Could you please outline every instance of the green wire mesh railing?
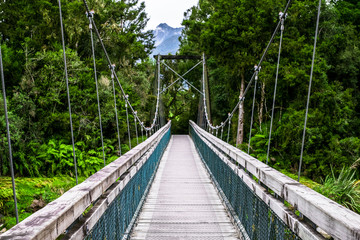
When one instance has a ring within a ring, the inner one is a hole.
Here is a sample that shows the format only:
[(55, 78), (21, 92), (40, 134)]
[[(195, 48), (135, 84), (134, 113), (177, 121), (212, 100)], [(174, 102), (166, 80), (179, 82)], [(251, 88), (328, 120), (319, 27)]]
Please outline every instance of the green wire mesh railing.
[(247, 235), (250, 239), (259, 240), (265, 240), (270, 239), (283, 240), (281, 239), (291, 240), (300, 239), (270, 208), (267, 204), (256, 195), (243, 181), (204, 141), (197, 134), (193, 127), (190, 127), (190, 134), (202, 159), (209, 169), (213, 179), (217, 182), (217, 185), (224, 194), (226, 198), (225, 201), (229, 203), (240, 221), (245, 231), (244, 235)]
[(87, 240), (116, 240), (125, 238), (129, 233), (129, 227), (147, 187), (151, 182), (150, 180), (155, 173), (160, 159), (170, 139), (170, 128), (164, 135), (152, 154), (135, 175), (127, 184), (119, 194), (109, 206), (105, 212), (89, 233), (85, 238)]

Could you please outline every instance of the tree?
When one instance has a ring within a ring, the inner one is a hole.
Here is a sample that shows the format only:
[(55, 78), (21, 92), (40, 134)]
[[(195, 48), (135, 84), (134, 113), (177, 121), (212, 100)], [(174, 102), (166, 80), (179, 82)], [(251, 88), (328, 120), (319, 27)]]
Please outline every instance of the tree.
[[(234, 0), (230, 1), (201, 1), (198, 7), (191, 10), (184, 21), (186, 36), (189, 42), (197, 40), (201, 49), (205, 51), (207, 55), (215, 57), (218, 63), (226, 67), (230, 73), (240, 80), (233, 83), (239, 90), (239, 97), (243, 97), (246, 82), (245, 79), (252, 74), (251, 71), (259, 59), (267, 42), (270, 38), (274, 24), (277, 20), (278, 13), (284, 5), (281, 2), (269, 0), (265, 2), (261, 2), (245, 0)], [(242, 144), (244, 136), (244, 103), (239, 104), (238, 133), (237, 144)]]
[[(16, 173), (22, 176), (73, 174), (71, 143), (70, 138), (68, 108), (65, 87), (58, 5), (56, 1), (44, 0), (32, 2), (21, 1), (1, 1), (0, 6), (0, 14), (2, 21), (0, 28), (3, 38), (4, 67), (9, 103), (9, 107)], [(89, 28), (89, 24), (82, 1), (63, 0), (62, 5), (71, 99), (76, 147), (76, 152), (80, 173), (87, 176), (102, 167), (102, 156), (98, 114), (94, 79), (93, 75)], [(90, 0), (88, 5), (95, 9), (95, 21), (111, 59), (116, 65), (119, 78), (133, 105), (139, 112), (141, 118), (145, 119), (146, 104), (152, 76), (148, 74), (153, 65), (148, 59), (148, 55), (153, 45), (152, 33), (143, 31), (147, 21), (144, 3), (138, 4), (138, 0), (118, 1), (108, 0), (100, 1)], [(118, 152), (117, 141), (114, 107), (109, 68), (97, 38), (95, 37), (100, 100), (107, 161), (112, 161)], [(124, 100), (117, 90), (120, 133), (122, 139), (127, 132)], [(5, 144), (0, 146), (1, 160), (3, 164), (2, 174), (8, 174), (7, 164), (3, 157), (7, 155)], [(130, 115), (130, 126), (134, 130), (134, 118)], [(128, 149), (124, 141), (122, 145), (123, 150)], [(5, 124), (2, 116), (1, 125)], [(1, 133), (5, 136), (3, 127)], [(134, 137), (134, 131), (130, 133)]]
[[(338, 0), (322, 4), (319, 36), (308, 120), (304, 160), (304, 174), (317, 180), (330, 172), (330, 165), (334, 166), (335, 171), (340, 171), (343, 165), (350, 165), (360, 157), (359, 148), (355, 147), (358, 140), (357, 136), (360, 130), (359, 111), (359, 18), (358, 12), (360, 8), (358, 1), (348, 0)], [(209, 65), (213, 120), (217, 124), (227, 116), (220, 109), (229, 111), (237, 102), (241, 88), (242, 79), (248, 79), (252, 74), (253, 65), (258, 61), (278, 20), (278, 14), (284, 7), (286, 2), (268, 1), (264, 2), (243, 0), (223, 1), (212, 1), (202, 0), (198, 6), (188, 10), (183, 23), (185, 28), (182, 38), (182, 52), (204, 51), (207, 55)], [(293, 1), (288, 11), (289, 16), (285, 21), (285, 28), (282, 49), (270, 155), (270, 165), (279, 168), (290, 169), (296, 173), (299, 159), (304, 116), (310, 69), (317, 8), (315, 1)], [(257, 101), (259, 118), (253, 125), (252, 154), (262, 160), (267, 148), (266, 139), (269, 133), (268, 129), (273, 95), (279, 39), (277, 35), (263, 63), (259, 78), (258, 90)], [(241, 135), (241, 123), (244, 122), (244, 132), (250, 127), (249, 118), (243, 119), (240, 113), (240, 129), (234, 130), (233, 135)], [(241, 108), (247, 113), (251, 106), (251, 100), (246, 100)], [(244, 143), (240, 148), (247, 148)], [(239, 144), (242, 139), (237, 139)]]

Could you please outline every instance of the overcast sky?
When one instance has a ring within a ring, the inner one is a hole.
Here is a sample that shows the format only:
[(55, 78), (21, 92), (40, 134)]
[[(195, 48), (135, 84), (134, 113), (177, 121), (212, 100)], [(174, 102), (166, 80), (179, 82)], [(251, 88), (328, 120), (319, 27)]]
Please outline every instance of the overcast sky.
[(150, 19), (147, 24), (146, 30), (154, 29), (161, 23), (166, 23), (170, 26), (175, 28), (176, 27), (180, 27), (183, 19), (184, 15), (183, 15), (185, 11), (198, 3), (198, 0), (144, 0), (146, 7), (146, 11)]

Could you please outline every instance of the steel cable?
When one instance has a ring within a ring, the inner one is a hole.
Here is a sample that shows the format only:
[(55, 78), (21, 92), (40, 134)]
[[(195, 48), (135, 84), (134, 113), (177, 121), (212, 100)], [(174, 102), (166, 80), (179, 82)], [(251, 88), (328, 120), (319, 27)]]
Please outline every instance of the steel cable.
[(141, 127), (141, 131), (142, 139), (142, 143), (144, 140), (143, 131), (143, 127)]
[(10, 167), (13, 194), (15, 210), (16, 223), (19, 223), (18, 210), (17, 203), (17, 199), (15, 185), (15, 180), (13, 162), (11, 139), (10, 131), (8, 114), (7, 105), (6, 94), (5, 83), (3, 67), (2, 59), (2, 55), (1, 44), (0, 47), (0, 65), (1, 77), (3, 94), (4, 108), (6, 125), (7, 135), (9, 153)]
[[(131, 144), (131, 138), (130, 127), (128, 113), (128, 105), (126, 100), (125, 102), (126, 115), (127, 123), (128, 136), (129, 140), (129, 147), (130, 151), (132, 149)], [(128, 95), (126, 95), (125, 97), (127, 100), (128, 96)]]
[[(180, 77), (178, 78), (172, 83), (160, 92), (160, 94), (161, 94), (171, 87), (171, 86), (180, 80), (182, 79)], [(200, 64), (203, 62), (201, 61), (199, 62), (195, 65), (182, 75), (180, 76), (184, 77), (191, 71)]]
[(96, 90), (97, 97), (98, 113), (99, 119), (100, 135), (101, 139), (102, 149), (103, 156), (104, 166), (106, 166), (106, 162), (104, 146), (103, 135), (102, 121), (101, 114), (100, 101), (99, 97), (98, 82), (96, 66), (95, 50), (95, 46), (94, 42), (93, 35), (91, 20), (90, 18), (92, 18), (94, 13), (91, 10), (90, 14), (92, 15), (88, 15), (89, 21), (89, 27), (91, 39), (91, 43), (93, 60), (94, 71), (94, 75)]
[(179, 77), (188, 84), (201, 94), (203, 94), (202, 92), (187, 80), (184, 78), (169, 66), (165, 63), (163, 63), (163, 64)]
[(305, 117), (303, 133), (302, 141), (301, 152), (299, 163), (298, 177), (298, 181), (300, 181), (301, 170), (302, 164), (303, 154), (305, 141), (306, 129), (308, 113), (310, 98), (311, 91), (311, 87), (313, 75), (314, 64), (316, 52), (316, 47), (318, 35), (319, 22), (321, 10), (321, 0), (319, 0), (318, 10), (316, 26), (314, 43), (312, 59), (311, 71), (310, 76), (308, 92), (307, 100)]
[(249, 135), (248, 152), (248, 154), (250, 154), (251, 138), (253, 122), (254, 112), (256, 96), (256, 90), (258, 78), (258, 75), (259, 71), (257, 65), (255, 70), (256, 72), (256, 73), (254, 85), (254, 89), (253, 100), (252, 106), (251, 121)]
[(269, 135), (267, 152), (266, 163), (267, 165), (268, 163), (269, 156), (271, 141), (272, 130), (274, 114), (275, 106), (276, 94), (278, 78), (279, 69), (280, 63), (281, 51), (283, 35), (284, 27), (284, 21), (286, 16), (287, 15), (284, 14), (280, 15), (281, 27), (281, 33), (279, 46), (278, 55), (277, 65), (275, 82), (274, 91), (272, 108), (271, 119)]
[[(257, 66), (260, 67), (268, 51), (270, 46), (274, 39), (281, 25), (281, 21), (280, 19), (269, 41), (261, 58)], [(236, 105), (233, 109), (231, 113), (231, 118), (238, 107), (240, 103), (240, 102), (244, 100), (244, 96), (246, 96), (247, 91), (248, 92), (251, 85), (254, 80), (255, 75), (255, 71), (251, 78), (242, 95), (243, 97), (241, 98), (239, 98), (239, 100)], [(287, 3), (285, 8), (283, 12), (284, 16), (285, 16), (291, 4), (292, 0), (289, 0)], [(215, 128), (210, 122), (207, 115), (206, 108), (205, 110), (206, 114), (206, 119), (210, 128)], [(230, 115), (223, 123), (225, 125), (229, 120)], [(205, 59), (203, 56), (203, 61), (205, 61)], [(205, 81), (204, 77), (203, 80), (204, 81)]]
[[(138, 139), (138, 133), (137, 126), (136, 117), (134, 117), (135, 129), (136, 133), (136, 137), (137, 145), (139, 144)], [(137, 113), (136, 111), (135, 114)]]
[(73, 151), (73, 155), (75, 172), (76, 180), (76, 184), (78, 184), (77, 164), (75, 152), (75, 147), (73, 129), (72, 116), (71, 105), (69, 87), (68, 74), (67, 69), (66, 52), (65, 45), (64, 32), (62, 15), (61, 4), (61, 0), (58, 0), (59, 9), (59, 13), (61, 29), (62, 44), (63, 52), (64, 67), (66, 84), (67, 94), (68, 106), (69, 110), (70, 128), (71, 132), (71, 136)]
[(223, 137), (223, 129), (224, 127), (222, 125), (221, 130), (221, 141)]
[(114, 82), (115, 82), (114, 78), (115, 66), (113, 65), (111, 65), (111, 71), (112, 85), (113, 89), (114, 105), (115, 116), (116, 120), (117, 132), (118, 142), (119, 152), (119, 156), (121, 156), (122, 155), (121, 150), (121, 146), (120, 135), (119, 128), (118, 115), (117, 108), (116, 91), (115, 86)]
[[(112, 63), (109, 56), (105, 46), (95, 22), (93, 18), (91, 20), (93, 28), (94, 28), (95, 32), (97, 35), (102, 48), (110, 68), (111, 68), (113, 64)], [(121, 92), (124, 98), (126, 95), (126, 94), (121, 84), (115, 71), (113, 71), (114, 76), (120, 88)], [(148, 128), (147, 128), (144, 126), (143, 126), (143, 122), (137, 117), (139, 123), (141, 123), (141, 124), (144, 128), (149, 130), (153, 128), (154, 126), (155, 119), (158, 113), (158, 112), (156, 109), (155, 116), (150, 127)], [(90, 13), (90, 9), (89, 8), (86, 0), (83, 0), (84, 5), (88, 14)], [(128, 99), (126, 99), (126, 101), (129, 105), (129, 107), (133, 114), (134, 114), (135, 111)], [(157, 100), (156, 108), (158, 109), (159, 103), (158, 105), (159, 100), (159, 96), (160, 92), (158, 87)]]
[[(231, 122), (231, 117), (230, 119), (229, 117), (228, 126), (228, 130), (227, 139), (227, 143), (229, 143), (230, 130)], [(230, 118), (231, 113), (230, 115), (230, 113), (228, 114), (229, 116)]]

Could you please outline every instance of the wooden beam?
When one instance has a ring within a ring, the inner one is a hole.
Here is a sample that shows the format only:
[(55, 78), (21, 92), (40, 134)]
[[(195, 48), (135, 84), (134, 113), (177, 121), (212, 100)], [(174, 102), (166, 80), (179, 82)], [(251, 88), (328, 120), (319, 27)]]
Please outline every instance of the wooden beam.
[(284, 203), (277, 199), (272, 195), (263, 187), (251, 178), (248, 173), (241, 169), (237, 166), (215, 147), (196, 129), (195, 130), (200, 138), (220, 159), (233, 170), (236, 175), (243, 180), (243, 181), (253, 192), (255, 194), (266, 203), (283, 222), (287, 224), (292, 231), (298, 235), (301, 239), (312, 240), (323, 240), (324, 238), (318, 233), (309, 225), (303, 221), (291, 211), (286, 207)]
[[(160, 60), (164, 59), (167, 60), (180, 60), (184, 59), (189, 60), (196, 59), (200, 60), (203, 58), (199, 55), (160, 55)], [(153, 56), (156, 60), (158, 55), (157, 55), (156, 55)]]
[(190, 125), (195, 129), (197, 133), (209, 142), (215, 148), (225, 154), (258, 179), (263, 184), (273, 191), (279, 196), (292, 205), (315, 224), (335, 239), (339, 239), (356, 240), (360, 239), (360, 215), (348, 209), (333, 201), (279, 172), (263, 163), (251, 156), (205, 131), (195, 124), (194, 122), (190, 121)]
[(56, 239), (59, 235), (63, 234), (70, 225), (81, 216), (88, 206), (93, 203), (107, 190), (117, 181), (117, 179), (130, 169), (133, 164), (140, 158), (152, 147), (157, 145), (164, 132), (170, 128), (171, 122), (170, 122), (146, 140), (129, 151), (91, 176), (82, 183), (74, 187), (65, 193), (60, 197), (47, 205), (7, 231), (0, 236), (1, 240), (9, 239), (13, 240), (22, 239), (33, 239), (37, 240), (44, 239)]
[[(87, 232), (90, 232), (99, 220), (103, 215), (108, 207), (116, 198), (125, 187), (127, 184), (135, 175), (141, 168), (145, 162), (149, 159), (151, 155), (154, 151), (156, 147), (152, 147), (147, 153), (143, 155), (137, 163), (128, 170), (128, 174), (125, 175), (123, 179), (118, 181), (111, 186), (102, 196), (96, 203), (91, 210), (76, 223), (66, 234), (62, 239), (64, 240), (85, 239)], [(160, 143), (160, 139), (167, 133), (163, 132), (161, 137), (156, 141)], [(84, 229), (88, 230), (85, 233)]]

